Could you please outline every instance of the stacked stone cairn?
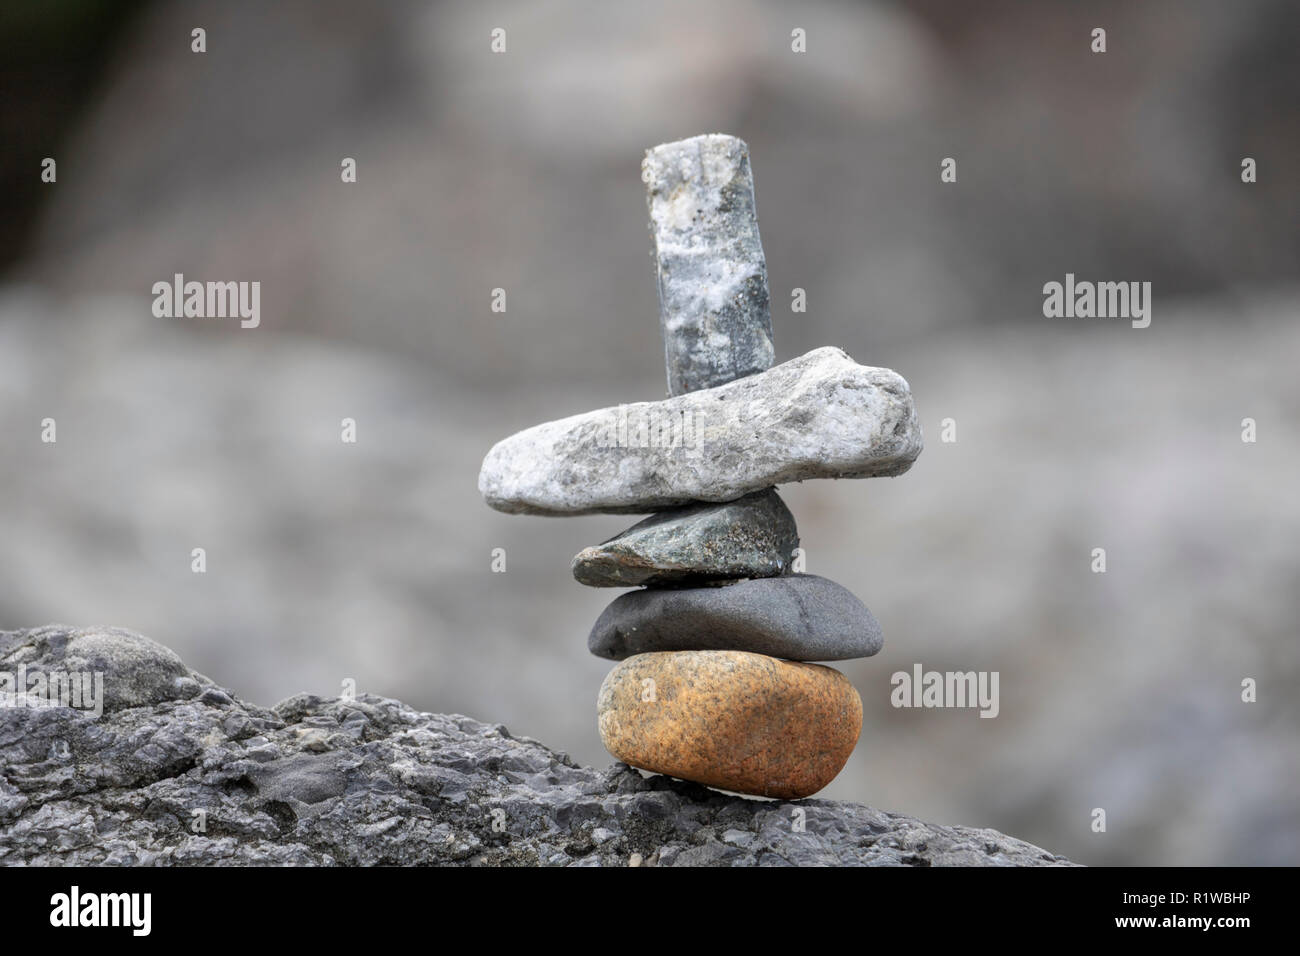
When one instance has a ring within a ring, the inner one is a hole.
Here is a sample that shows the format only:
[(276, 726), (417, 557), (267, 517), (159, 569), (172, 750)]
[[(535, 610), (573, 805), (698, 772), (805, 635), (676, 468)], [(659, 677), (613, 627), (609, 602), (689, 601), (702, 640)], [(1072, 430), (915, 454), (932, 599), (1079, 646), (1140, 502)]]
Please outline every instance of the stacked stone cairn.
[(619, 662), (601, 685), (597, 703), (599, 732), (610, 754), (632, 766), (736, 792), (793, 800), (820, 791), (843, 768), (861, 733), (862, 700), (841, 672), (812, 662), (866, 658), (882, 648), (882, 632), (870, 611), (841, 585), (794, 569), (798, 537), (795, 521), (773, 486), (806, 479), (896, 476), (907, 470), (922, 450), (922, 436), (907, 381), (891, 370), (858, 365), (838, 348), (821, 348), (775, 366), (765, 262), (759, 236), (747, 145), (732, 136), (704, 135), (650, 149), (644, 161), (670, 397), (593, 411), (529, 428), (498, 443), (485, 457), (478, 485), (490, 507), (509, 513), (557, 516), (597, 513), (654, 513), (618, 536), (578, 553), (571, 566), (576, 580), (588, 586), (638, 588), (618, 596), (597, 619), (588, 641), (590, 652)]

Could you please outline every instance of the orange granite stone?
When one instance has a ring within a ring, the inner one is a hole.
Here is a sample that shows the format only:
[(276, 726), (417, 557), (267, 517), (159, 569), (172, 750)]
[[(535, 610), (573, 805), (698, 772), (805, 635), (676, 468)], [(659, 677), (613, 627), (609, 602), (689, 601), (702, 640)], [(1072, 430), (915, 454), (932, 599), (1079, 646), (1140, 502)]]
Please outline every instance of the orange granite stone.
[(709, 650), (645, 653), (627, 658), (606, 676), (598, 696), (599, 733), (609, 753), (634, 767), (737, 792), (784, 799), (807, 797), (825, 787), (844, 766), (859, 737), (863, 708), (856, 690), (839, 671), (820, 665), (782, 660), (750, 652)]

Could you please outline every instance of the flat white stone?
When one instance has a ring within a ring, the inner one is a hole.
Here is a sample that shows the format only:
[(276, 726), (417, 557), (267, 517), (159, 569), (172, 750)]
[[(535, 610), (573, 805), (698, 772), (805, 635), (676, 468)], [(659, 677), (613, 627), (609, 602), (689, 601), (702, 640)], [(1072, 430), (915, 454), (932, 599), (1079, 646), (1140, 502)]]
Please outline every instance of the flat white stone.
[(908, 383), (893, 370), (859, 365), (840, 349), (824, 347), (755, 375), (667, 399), (602, 409), (535, 426), (499, 442), (487, 453), (479, 477), (479, 489), (490, 506), (502, 512), (547, 515), (650, 512), (698, 501), (723, 502), (781, 483), (817, 478), (859, 478), (902, 475), (923, 449), (922, 435)]

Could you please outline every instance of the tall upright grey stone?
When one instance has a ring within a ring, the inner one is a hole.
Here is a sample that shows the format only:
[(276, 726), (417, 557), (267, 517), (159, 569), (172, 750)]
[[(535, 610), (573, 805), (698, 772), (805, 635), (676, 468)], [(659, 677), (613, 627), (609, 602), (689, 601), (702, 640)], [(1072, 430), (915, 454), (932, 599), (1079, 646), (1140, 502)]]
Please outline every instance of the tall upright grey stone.
[(707, 134), (647, 149), (642, 168), (655, 247), (660, 312), (670, 397), (719, 385), (771, 368), (774, 357), (766, 268), (759, 233), (748, 147), (742, 140), (727, 135)]

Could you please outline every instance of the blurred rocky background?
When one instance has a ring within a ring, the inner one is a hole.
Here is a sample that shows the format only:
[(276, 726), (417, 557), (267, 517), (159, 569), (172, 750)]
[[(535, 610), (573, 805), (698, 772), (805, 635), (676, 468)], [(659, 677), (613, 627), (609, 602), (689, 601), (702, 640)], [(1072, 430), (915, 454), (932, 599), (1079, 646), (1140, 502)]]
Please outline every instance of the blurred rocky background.
[[(824, 794), (942, 822), (995, 827), (1088, 864), (1283, 864), (1300, 862), (1300, 660), (1296, 659), (1300, 571), (1300, 322), (1297, 166), (1300, 8), (1288, 0), (1078, 3), (474, 2), (49, 2), (5, 5), (0, 21), (4, 150), (0, 154), (0, 629), (54, 622), (117, 624), (148, 634), (239, 695), (269, 705), (299, 690), (330, 694), (352, 677), (360, 690), (497, 723), (602, 765), (592, 703), (608, 664), (586, 653), (586, 630), (615, 592), (579, 587), (567, 569), (573, 553), (630, 525), (630, 518), (508, 518), (483, 506), (475, 482), (486, 449), (516, 429), (598, 406), (664, 396), (663, 356), (639, 162), (646, 146), (711, 130), (742, 136), (751, 149), (780, 361), (828, 343), (910, 379), (930, 442), (903, 478), (788, 487), (811, 571), (847, 585), (878, 614), (887, 638), (882, 655), (843, 667), (865, 698), (864, 735), (847, 769)], [(892, 709), (889, 676), (918, 662), (928, 669), (1000, 671), (1001, 714)], [(1135, 331), (1124, 320), (1044, 319), (1041, 286), (1070, 272), (1083, 279), (1152, 282), (1152, 327)], [(192, 279), (261, 281), (262, 324), (152, 316), (150, 286), (179, 272)], [(1259, 703), (1240, 702), (1244, 677), (1259, 680)], [(958, 183), (939, 182), (942, 158), (957, 159)], [(340, 442), (341, 418), (357, 419), (358, 443)], [(357, 183), (340, 182), (342, 158), (357, 159)], [(39, 181), (45, 156), (57, 158), (57, 183)], [(807, 289), (808, 312), (791, 314), (793, 288)], [(506, 29), (507, 52), (489, 52), (492, 28)], [(1258, 443), (1240, 441), (1244, 417), (1258, 421)], [(207, 549), (207, 573), (190, 572), (194, 547)], [(1095, 26), (1107, 29), (1107, 53), (1089, 50)], [(206, 29), (207, 53), (191, 53), (192, 28)], [(1258, 162), (1258, 183), (1240, 181), (1245, 156)], [(1107, 573), (1091, 573), (1094, 547), (1107, 549)], [(57, 420), (57, 444), (40, 442), (45, 417)], [(790, 51), (793, 28), (807, 30), (807, 53)], [(491, 312), (492, 289), (507, 290), (507, 312)], [(942, 419), (956, 420), (957, 442), (940, 442)], [(1095, 807), (1107, 810), (1107, 833), (1090, 831)], [(505, 548), (507, 572), (491, 572), (492, 549)]]

